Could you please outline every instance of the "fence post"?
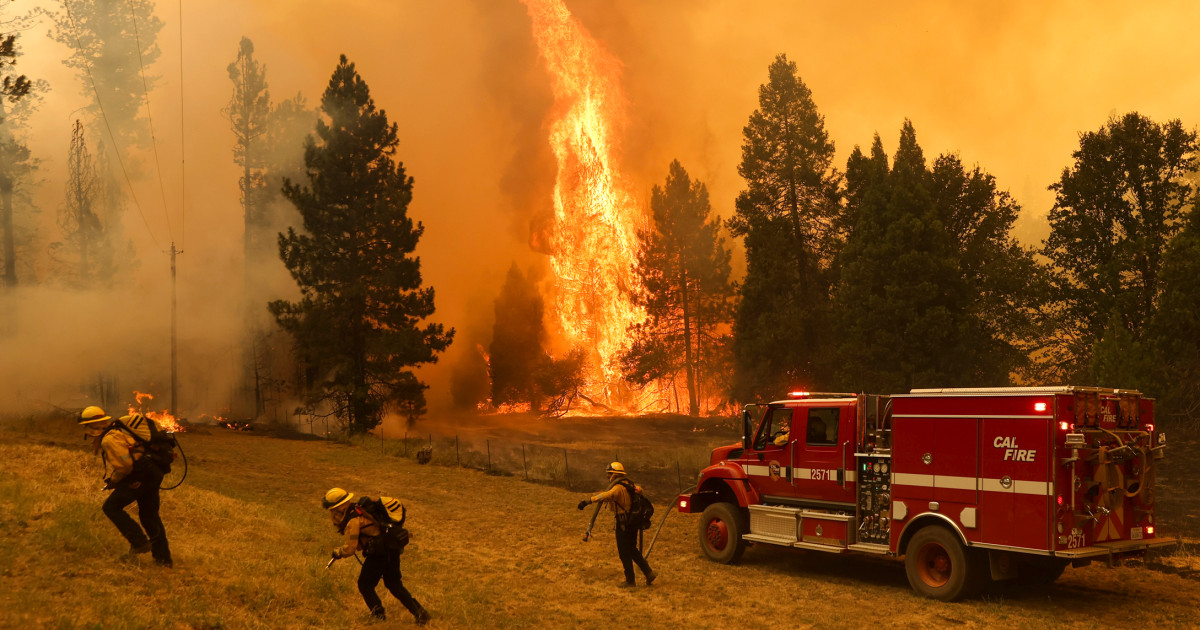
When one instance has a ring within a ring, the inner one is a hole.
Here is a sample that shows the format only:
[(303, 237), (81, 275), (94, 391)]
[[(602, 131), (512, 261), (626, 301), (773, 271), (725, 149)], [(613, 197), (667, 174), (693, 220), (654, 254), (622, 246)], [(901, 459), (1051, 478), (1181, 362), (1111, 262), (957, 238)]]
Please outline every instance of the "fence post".
[(491, 473), (492, 467), (492, 463), (490, 451), (490, 439), (485, 440), (487, 446), (488, 462), (488, 466), (487, 471)]
[(569, 473), (569, 463), (568, 458), (567, 451), (564, 447), (563, 451), (564, 455), (564, 475), (567, 485), (568, 489), (572, 489), (571, 484)]
[(524, 443), (522, 443), (522, 451), (523, 471), (524, 479), (528, 482), (527, 462), (526, 460), (525, 447)]
[(455, 437), (456, 451), (456, 462), (461, 468), (461, 461), (459, 447), (459, 438), (457, 433)]

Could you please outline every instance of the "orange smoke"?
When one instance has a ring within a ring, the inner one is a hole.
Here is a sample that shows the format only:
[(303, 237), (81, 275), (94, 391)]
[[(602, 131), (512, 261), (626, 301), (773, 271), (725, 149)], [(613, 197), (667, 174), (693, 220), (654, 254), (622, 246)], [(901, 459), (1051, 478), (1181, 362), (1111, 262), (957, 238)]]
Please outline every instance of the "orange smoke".
[(551, 262), (555, 281), (553, 306), (561, 339), (569, 347), (581, 347), (590, 352), (586, 378), (589, 397), (613, 406), (626, 406), (618, 390), (622, 377), (618, 358), (629, 346), (627, 328), (645, 319), (645, 313), (630, 300), (640, 283), (633, 269), (639, 252), (637, 230), (645, 218), (616, 169), (616, 132), (623, 120), (623, 99), (619, 86), (619, 63), (598, 44), (559, 0), (523, 0), (531, 19), (536, 44), (551, 77), (555, 104), (549, 139), (559, 167), (554, 189), (554, 226), (550, 236)]

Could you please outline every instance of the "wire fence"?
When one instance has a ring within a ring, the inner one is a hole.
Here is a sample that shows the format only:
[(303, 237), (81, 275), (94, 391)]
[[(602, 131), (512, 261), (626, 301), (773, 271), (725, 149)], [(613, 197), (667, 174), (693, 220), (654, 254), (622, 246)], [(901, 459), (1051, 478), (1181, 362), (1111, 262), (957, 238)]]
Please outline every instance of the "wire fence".
[(699, 444), (672, 446), (632, 444), (622, 448), (572, 448), (486, 438), (469, 438), (459, 435), (448, 437), (428, 435), (419, 436), (407, 435), (400, 439), (364, 439), (358, 444), (365, 448), (375, 448), (388, 456), (415, 460), (419, 463), (473, 469), (492, 475), (515, 477), (528, 482), (554, 486), (580, 492), (594, 492), (607, 486), (606, 469), (610, 462), (620, 461), (630, 477), (656, 504), (669, 503), (680, 493), (694, 485), (698, 472), (709, 464), (711, 447)]

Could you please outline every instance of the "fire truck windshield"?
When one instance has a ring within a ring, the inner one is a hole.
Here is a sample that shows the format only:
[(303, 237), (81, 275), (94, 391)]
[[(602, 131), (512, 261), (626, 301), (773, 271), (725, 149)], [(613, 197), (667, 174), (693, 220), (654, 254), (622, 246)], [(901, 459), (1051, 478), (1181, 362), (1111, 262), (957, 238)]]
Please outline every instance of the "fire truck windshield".
[(784, 407), (772, 407), (768, 411), (754, 444), (755, 450), (761, 450), (770, 446), (774, 446), (777, 440), (787, 441), (790, 430), (793, 409)]

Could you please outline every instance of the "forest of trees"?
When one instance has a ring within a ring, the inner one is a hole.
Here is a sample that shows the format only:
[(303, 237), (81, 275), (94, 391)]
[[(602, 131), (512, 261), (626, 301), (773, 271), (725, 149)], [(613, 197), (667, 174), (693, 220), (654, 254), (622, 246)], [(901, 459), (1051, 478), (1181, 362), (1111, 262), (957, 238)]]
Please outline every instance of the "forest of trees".
[[(1161, 416), (1195, 419), (1200, 412), (1200, 172), (1198, 133), (1177, 120), (1155, 121), (1135, 111), (1113, 116), (1097, 129), (1084, 130), (1057, 181), (1045, 183), (1054, 196), (1044, 243), (1022, 244), (1013, 235), (1022, 207), (982, 165), (967, 165), (953, 152), (927, 157), (913, 120), (853, 146), (842, 164), (817, 102), (795, 63), (781, 53), (768, 66), (741, 135), (740, 189), (731, 208), (713, 208), (706, 183), (672, 160), (661, 182), (650, 186), (632, 299), (647, 317), (627, 331), (630, 346), (619, 361), (628, 392), (659, 392), (651, 411), (698, 415), (729, 412), (736, 404), (781, 396), (791, 389), (892, 393), (920, 387), (1082, 384), (1136, 388), (1159, 398)], [(301, 95), (272, 101), (267, 70), (249, 37), (228, 46), (229, 101), (222, 112), (229, 124), (242, 228), (241, 389), (256, 418), (283, 400), (301, 401), (307, 413), (337, 416), (351, 432), (370, 431), (390, 412), (412, 420), (426, 413), (425, 385), (413, 370), (436, 360), (454, 339), (454, 329), (434, 322), (434, 289), (424, 283), (416, 251), (425, 229), (407, 213), (416, 186), (399, 157), (397, 131), (350, 60), (341, 57), (315, 109)], [(65, 46), (85, 105), (72, 113), (56, 214), (57, 232), (39, 237), (31, 190), (40, 163), (28, 136), (27, 119), (49, 86), (22, 73), (20, 40), (32, 17), (12, 15), (10, 3), (0, 4), (0, 245), (4, 292), (40, 282), (82, 291), (120, 285), (134, 259), (124, 224), (140, 210), (128, 180), (148, 175), (144, 157), (154, 141), (145, 115), (162, 26), (151, 1), (65, 0), (58, 11), (44, 11), (52, 38)], [(455, 402), (558, 415), (588, 397), (582, 376), (586, 352), (551, 349), (540, 271), (513, 264), (494, 297), (490, 337), (452, 378)], [(292, 275), (300, 298), (280, 299), (262, 271), (283, 268)], [(744, 275), (734, 274), (734, 254), (744, 255)], [(884, 151), (884, 138), (896, 138), (894, 152)]]

